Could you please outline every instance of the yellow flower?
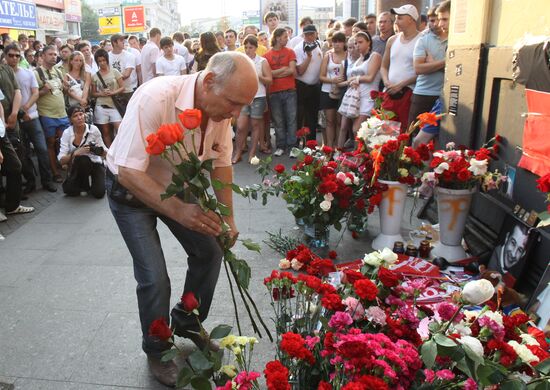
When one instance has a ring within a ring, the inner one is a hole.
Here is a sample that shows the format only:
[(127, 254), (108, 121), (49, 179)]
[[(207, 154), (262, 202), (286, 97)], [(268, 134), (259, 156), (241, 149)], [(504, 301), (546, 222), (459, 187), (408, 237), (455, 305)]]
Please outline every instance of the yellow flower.
[(245, 336), (237, 336), (235, 342), (239, 345), (244, 346), (248, 344), (249, 338)]
[(232, 347), (232, 352), (237, 356), (241, 354), (242, 352), (241, 348), (237, 346), (238, 347)]
[(248, 340), (249, 344), (254, 345), (252, 344), (257, 344), (258, 342), (257, 338), (253, 337), (249, 337)]
[(409, 175), (409, 173), (407, 169), (403, 168), (399, 168), (398, 171), (399, 174), (403, 177), (405, 177)]
[(232, 335), (229, 335), (225, 337), (220, 341), (220, 347), (223, 348), (230, 346), (234, 344), (236, 339), (236, 336)]
[(219, 370), (230, 378), (234, 378), (237, 374), (236, 367), (232, 365), (223, 365)]

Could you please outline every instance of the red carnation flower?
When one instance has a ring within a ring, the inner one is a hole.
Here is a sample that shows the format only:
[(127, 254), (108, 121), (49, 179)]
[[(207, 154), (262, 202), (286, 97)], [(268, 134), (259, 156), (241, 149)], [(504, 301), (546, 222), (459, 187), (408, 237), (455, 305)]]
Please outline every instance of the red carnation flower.
[(344, 306), (342, 302), (342, 299), (339, 294), (335, 293), (331, 293), (329, 294), (325, 294), (321, 300), (321, 302), (322, 306), (329, 310), (336, 311), (340, 311), (344, 309)]
[(306, 141), (306, 146), (311, 149), (312, 149), (316, 148), (318, 144), (316, 140), (310, 140)]
[(537, 184), (537, 189), (542, 192), (546, 193), (550, 192), (550, 173), (543, 176), (536, 180)]
[(333, 250), (332, 250), (330, 251), (329, 251), (328, 255), (330, 259), (334, 259), (333, 260), (337, 258), (337, 252)]
[(362, 197), (355, 202), (355, 207), (360, 211), (364, 210), (366, 206), (366, 203), (364, 199)]
[(268, 390), (290, 390), (291, 388), (288, 382), (288, 378), (289, 372), (287, 368), (280, 361), (276, 360), (267, 363), (264, 372), (266, 379), (266, 383)]
[(154, 320), (151, 324), (149, 328), (149, 336), (157, 338), (161, 340), (165, 341), (169, 340), (172, 336), (172, 331), (169, 327), (164, 317)]
[(460, 181), (465, 182), (469, 180), (472, 176), (472, 172), (467, 169), (463, 168), (457, 173), (457, 177)]
[(314, 159), (312, 156), (308, 155), (305, 156), (303, 161), (305, 165), (309, 165), (313, 163)]
[(318, 386), (317, 390), (332, 390), (332, 386), (331, 384), (324, 381), (321, 381), (318, 385)]
[(302, 129), (297, 130), (296, 135), (298, 138), (307, 136), (310, 132), (309, 128), (305, 127), (300, 128)]
[(322, 152), (326, 154), (331, 154), (333, 152), (333, 148), (332, 148), (328, 146), (324, 145), (322, 148)]
[(378, 294), (378, 290), (376, 286), (373, 282), (368, 279), (363, 279), (355, 282), (353, 286), (356, 293), (360, 298), (369, 301), (374, 300)]
[(365, 277), (361, 272), (353, 270), (343, 270), (344, 274), (344, 282), (348, 283), (353, 285), (356, 281), (363, 279), (365, 279)]

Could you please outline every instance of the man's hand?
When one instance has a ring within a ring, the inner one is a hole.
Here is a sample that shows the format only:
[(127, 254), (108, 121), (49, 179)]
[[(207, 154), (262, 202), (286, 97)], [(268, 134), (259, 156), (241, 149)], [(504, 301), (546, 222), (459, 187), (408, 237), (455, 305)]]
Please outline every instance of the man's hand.
[(200, 233), (214, 236), (218, 236), (222, 231), (220, 218), (212, 211), (204, 212), (199, 205), (195, 204), (184, 203), (176, 215), (177, 221), (182, 225), (190, 229)]
[(0, 164), (2, 164), (4, 159), (3, 155), (0, 149)]
[(229, 246), (230, 248), (234, 246), (236, 242), (239, 235), (239, 232), (232, 216), (230, 217), (223, 217), (224, 221), (228, 224), (230, 229), (227, 233), (230, 239), (230, 243)]
[(396, 83), (394, 84), (390, 84), (386, 85), (386, 92), (391, 95), (392, 95), (399, 92), (403, 89), (403, 85), (402, 87), (401, 83)]
[(6, 125), (6, 128), (13, 129), (15, 129), (17, 120), (17, 113), (11, 113), (8, 117)]

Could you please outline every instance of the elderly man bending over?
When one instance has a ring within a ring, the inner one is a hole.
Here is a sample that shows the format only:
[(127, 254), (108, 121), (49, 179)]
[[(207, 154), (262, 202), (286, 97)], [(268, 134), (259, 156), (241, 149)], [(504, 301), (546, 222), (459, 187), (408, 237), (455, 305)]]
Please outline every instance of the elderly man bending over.
[[(222, 253), (214, 238), (222, 232), (220, 222), (213, 212), (206, 213), (196, 204), (186, 203), (174, 196), (161, 202), (161, 195), (171, 180), (172, 173), (169, 163), (158, 156), (151, 156), (146, 153), (146, 137), (157, 130), (162, 124), (178, 122), (178, 114), (184, 110), (193, 108), (202, 110), (201, 137), (194, 137), (200, 160), (215, 159), (212, 177), (227, 183), (232, 182), (232, 149), (231, 116), (238, 116), (242, 107), (251, 103), (257, 91), (258, 83), (254, 65), (245, 55), (234, 52), (223, 52), (212, 56), (205, 71), (190, 75), (155, 78), (138, 89), (130, 102), (116, 138), (107, 155), (107, 190), (110, 208), (133, 259), (139, 311), (143, 337), (142, 348), (147, 354), (151, 371), (157, 380), (168, 386), (175, 386), (178, 369), (173, 362), (160, 363), (161, 352), (170, 346), (166, 343), (149, 337), (148, 330), (154, 320), (163, 317), (168, 321), (171, 289), (164, 256), (156, 227), (158, 218), (165, 223), (188, 254), (188, 268), (183, 292), (193, 292), (201, 300), (200, 320), (204, 321), (208, 314), (220, 270)], [(172, 327), (177, 335), (189, 338), (201, 348), (206, 346), (204, 341), (193, 332), (198, 330), (196, 322), (177, 304), (171, 311)], [(232, 194), (230, 188), (215, 191), (218, 200), (232, 209)], [(238, 233), (232, 214), (225, 219), (235, 237)], [(191, 142), (191, 137), (186, 137), (186, 142)]]

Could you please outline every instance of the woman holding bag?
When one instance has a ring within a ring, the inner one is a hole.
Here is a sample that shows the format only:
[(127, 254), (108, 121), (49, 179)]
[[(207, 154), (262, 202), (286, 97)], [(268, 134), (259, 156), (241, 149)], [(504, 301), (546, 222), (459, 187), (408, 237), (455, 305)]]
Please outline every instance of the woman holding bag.
[(346, 37), (344, 33), (340, 32), (335, 32), (331, 38), (332, 50), (327, 51), (324, 56), (321, 66), (320, 75), (320, 79), (322, 83), (320, 101), (320, 109), (324, 110), (326, 121), (326, 128), (324, 136), (324, 143), (330, 147), (334, 147), (338, 138), (337, 119), (337, 110), (340, 104), (341, 98), (341, 93), (345, 88), (338, 86), (346, 80), (345, 74), (346, 46)]
[(65, 76), (65, 82), (68, 87), (67, 94), (68, 107), (75, 105), (79, 105), (83, 108), (88, 107), (88, 99), (91, 82), (91, 74), (85, 71), (85, 65), (83, 53), (76, 51), (69, 56), (68, 71)]
[[(116, 69), (111, 69), (109, 63), (109, 56), (107, 50), (100, 49), (95, 52), (94, 58), (99, 68), (98, 72), (92, 77), (92, 96), (97, 98), (94, 114), (94, 121), (100, 128), (105, 143), (109, 148), (116, 133), (122, 118), (114, 102), (112, 97), (122, 93), (125, 87), (124, 86), (121, 73)], [(111, 133), (111, 124), (114, 130)]]
[[(379, 70), (380, 70), (382, 59), (380, 54), (372, 51), (372, 40), (368, 32), (361, 31), (354, 35), (357, 48), (360, 56), (351, 69), (347, 87), (359, 91), (359, 115), (354, 119), (352, 127), (354, 138), (362, 122), (369, 118), (374, 107), (374, 102), (371, 97), (371, 91), (376, 90), (377, 92), (381, 76)], [(346, 136), (345, 132), (340, 132), (339, 145), (343, 145)]]

